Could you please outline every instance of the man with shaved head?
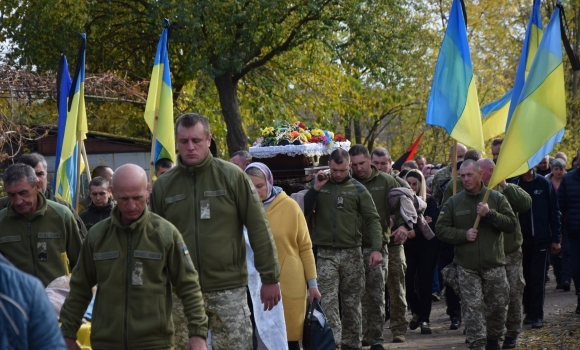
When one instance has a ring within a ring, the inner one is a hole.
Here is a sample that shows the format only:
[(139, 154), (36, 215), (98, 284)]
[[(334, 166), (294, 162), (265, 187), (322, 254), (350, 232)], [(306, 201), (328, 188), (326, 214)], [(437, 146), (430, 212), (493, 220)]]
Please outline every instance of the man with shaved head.
[[(462, 301), (462, 309), (469, 347), (473, 349), (499, 349), (499, 340), (505, 333), (506, 308), (509, 300), (509, 286), (506, 275), (505, 264), (505, 255), (503, 247), (503, 233), (512, 234), (517, 228), (516, 217), (505, 197), (497, 191), (491, 190), (487, 203), (482, 202), (487, 189), (482, 180), (482, 171), (475, 160), (465, 160), (461, 166), (459, 172), (464, 189), (446, 202), (441, 210), (436, 226), (436, 233), (439, 239), (455, 245), (454, 262), (457, 266), (457, 275)], [(478, 229), (473, 228), (477, 216), (482, 216)]]
[(137, 165), (127, 163), (116, 170), (112, 179), (112, 191), (117, 204), (113, 209), (110, 217), (93, 226), (83, 244), (78, 264), (73, 272), (70, 283), (71, 290), (62, 308), (60, 316), (61, 327), (68, 349), (79, 349), (75, 339), (83, 316), (92, 296), (91, 288), (98, 284), (98, 292), (96, 296), (91, 334), (91, 346), (95, 348), (166, 349), (174, 345), (172, 314), (172, 288), (182, 301), (188, 322), (189, 337), (188, 350), (206, 349), (207, 323), (198, 277), (187, 248), (179, 231), (169, 222), (148, 210), (147, 205), (150, 189), (145, 171)]

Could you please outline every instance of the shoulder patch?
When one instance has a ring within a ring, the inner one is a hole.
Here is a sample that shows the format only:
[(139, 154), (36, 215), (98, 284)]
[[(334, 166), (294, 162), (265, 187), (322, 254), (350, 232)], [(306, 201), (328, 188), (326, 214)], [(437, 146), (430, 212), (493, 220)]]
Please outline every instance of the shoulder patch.
[(446, 208), (444, 207), (442, 208), (441, 209), (439, 215), (444, 215), (446, 210)]

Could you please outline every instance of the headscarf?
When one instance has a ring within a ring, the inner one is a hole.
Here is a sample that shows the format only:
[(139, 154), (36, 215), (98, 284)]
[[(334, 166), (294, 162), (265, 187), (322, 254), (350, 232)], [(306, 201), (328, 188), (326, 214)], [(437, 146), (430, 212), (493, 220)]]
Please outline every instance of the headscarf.
[(254, 162), (249, 164), (246, 168), (246, 170), (250, 168), (258, 168), (264, 175), (266, 181), (267, 187), (267, 195), (266, 199), (262, 201), (265, 206), (272, 202), (275, 198), (282, 190), (282, 188), (273, 185), (273, 176), (269, 168), (264, 164), (260, 162)]

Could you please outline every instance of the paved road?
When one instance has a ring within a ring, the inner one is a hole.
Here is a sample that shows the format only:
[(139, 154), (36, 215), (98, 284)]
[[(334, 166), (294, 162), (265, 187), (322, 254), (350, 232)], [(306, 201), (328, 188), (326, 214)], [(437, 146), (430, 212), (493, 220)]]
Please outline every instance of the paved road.
[[(442, 349), (465, 349), (465, 337), (462, 333), (464, 329), (456, 330), (449, 330), (449, 319), (445, 312), (445, 302), (443, 300), (438, 302), (434, 302), (431, 317), (431, 328), (434, 334), (428, 335), (420, 334), (420, 328), (414, 331), (408, 330), (405, 343), (391, 343), (392, 337), (390, 330), (388, 328), (388, 321), (385, 325), (385, 348), (390, 349), (429, 349), (433, 350)], [(544, 328), (541, 334), (562, 332), (558, 325), (564, 317), (570, 328), (580, 329), (580, 315), (574, 315), (573, 313), (576, 307), (577, 298), (573, 291), (565, 292), (555, 290), (555, 278), (550, 270), (550, 276), (551, 280), (546, 287)], [(518, 341), (518, 349), (537, 348), (533, 340), (541, 335), (526, 324), (523, 333)], [(561, 344), (552, 343), (548, 348), (575, 348), (568, 343)], [(574, 322), (575, 326), (568, 324)], [(550, 332), (552, 328), (555, 332)]]

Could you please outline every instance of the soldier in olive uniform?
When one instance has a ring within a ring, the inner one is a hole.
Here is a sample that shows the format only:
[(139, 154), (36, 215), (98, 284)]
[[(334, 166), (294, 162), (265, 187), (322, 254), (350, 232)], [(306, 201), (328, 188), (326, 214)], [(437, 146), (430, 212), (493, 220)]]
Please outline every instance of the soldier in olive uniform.
[[(506, 332), (505, 324), (509, 299), (509, 286), (506, 275), (503, 233), (512, 234), (517, 228), (517, 219), (506, 198), (497, 191), (491, 190), (487, 204), (481, 203), (487, 189), (481, 180), (482, 172), (477, 162), (468, 159), (461, 165), (460, 174), (465, 190), (450, 198), (442, 208), (436, 226), (437, 235), (441, 240), (455, 245), (455, 254), (454, 261), (457, 266), (457, 273), (462, 299), (462, 306), (469, 347), (473, 349), (499, 349), (499, 340)], [(479, 227), (475, 230), (473, 226), (478, 215), (482, 217)]]

